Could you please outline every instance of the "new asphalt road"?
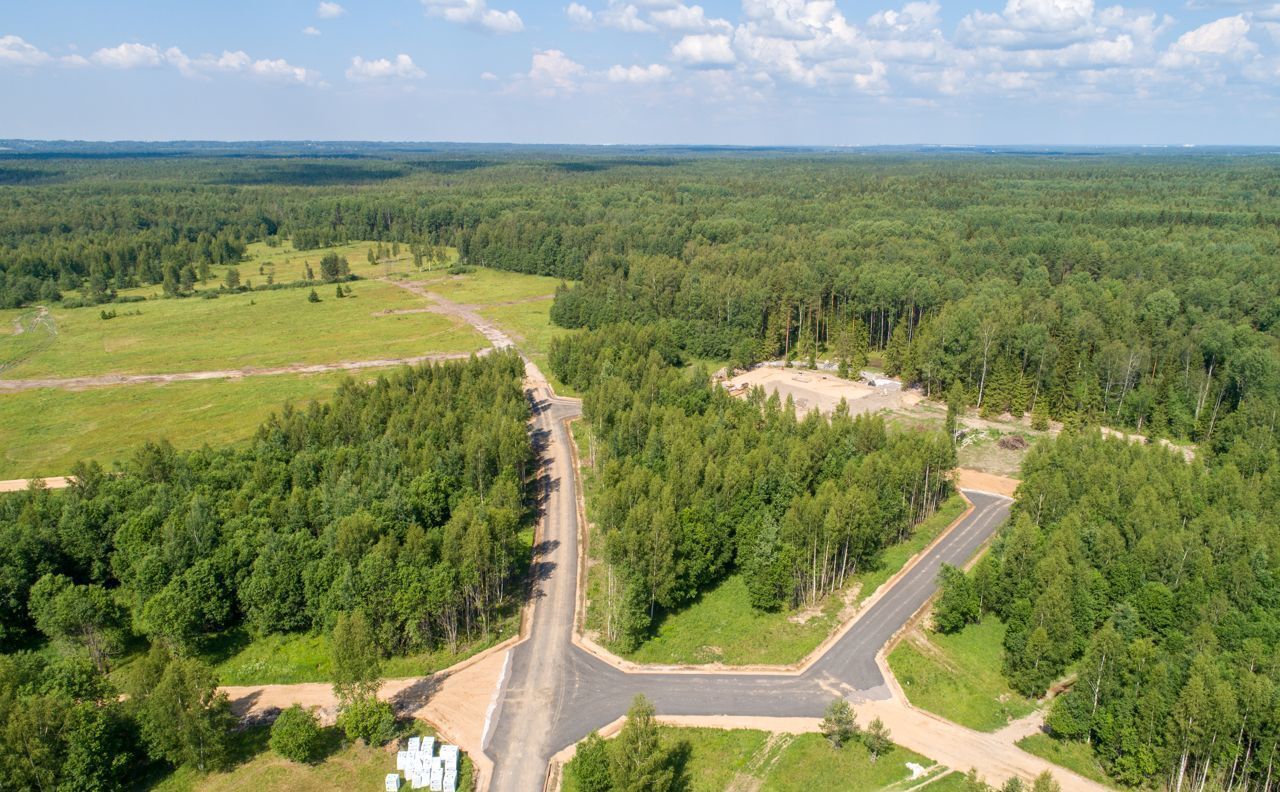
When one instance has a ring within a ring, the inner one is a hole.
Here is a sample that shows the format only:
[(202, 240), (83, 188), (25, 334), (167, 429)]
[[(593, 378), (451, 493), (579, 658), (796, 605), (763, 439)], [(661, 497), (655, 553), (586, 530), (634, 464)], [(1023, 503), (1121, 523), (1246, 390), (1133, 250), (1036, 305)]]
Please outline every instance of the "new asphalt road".
[(681, 673), (626, 673), (572, 644), (576, 583), (578, 520), (573, 463), (565, 420), (579, 415), (579, 401), (554, 398), (546, 387), (532, 390), (535, 408), (534, 433), (543, 457), (544, 522), (533, 565), (533, 606), (528, 638), (511, 650), (497, 705), (486, 728), (485, 751), (495, 764), (490, 789), (496, 792), (534, 792), (542, 788), (549, 759), (554, 753), (623, 715), (635, 695), (643, 692), (663, 715), (819, 716), (837, 694), (860, 700), (889, 698), (889, 691), (874, 658), (877, 653), (933, 595), (940, 564), (963, 565), (1008, 516), (1009, 499), (976, 492), (965, 492), (975, 508), (858, 618), (854, 625), (812, 665), (799, 674)]

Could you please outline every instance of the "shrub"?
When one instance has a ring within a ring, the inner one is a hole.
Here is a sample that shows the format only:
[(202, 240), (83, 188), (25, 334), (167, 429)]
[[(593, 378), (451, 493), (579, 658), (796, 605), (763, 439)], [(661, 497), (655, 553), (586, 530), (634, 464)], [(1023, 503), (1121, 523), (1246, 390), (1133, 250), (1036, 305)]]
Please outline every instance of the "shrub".
[(317, 718), (311, 711), (295, 704), (282, 712), (271, 728), (269, 743), (272, 750), (289, 760), (301, 763), (310, 763), (318, 758), (321, 740), (321, 732)]
[(394, 713), (390, 704), (373, 698), (361, 698), (354, 701), (343, 710), (339, 717), (338, 722), (349, 740), (362, 740), (369, 745), (382, 745), (388, 742), (394, 735), (395, 722)]

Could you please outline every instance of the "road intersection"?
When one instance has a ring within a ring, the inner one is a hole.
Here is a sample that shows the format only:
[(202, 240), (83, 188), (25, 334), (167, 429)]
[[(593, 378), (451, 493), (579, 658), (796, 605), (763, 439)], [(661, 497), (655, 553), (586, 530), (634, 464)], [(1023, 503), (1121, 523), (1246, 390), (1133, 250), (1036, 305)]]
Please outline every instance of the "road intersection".
[(1006, 497), (970, 491), (965, 494), (975, 507), (931, 547), (862, 613), (852, 627), (812, 663), (797, 672), (751, 673), (624, 670), (585, 650), (573, 641), (577, 577), (579, 525), (578, 496), (567, 422), (581, 414), (579, 401), (555, 397), (539, 376), (531, 380), (535, 438), (543, 455), (543, 515), (536, 546), (527, 637), (512, 648), (483, 748), (495, 766), (490, 789), (496, 792), (527, 792), (541, 787), (549, 759), (560, 750), (622, 716), (635, 694), (646, 694), (662, 716), (819, 717), (835, 696), (843, 694), (856, 702), (891, 699), (892, 695), (876, 655), (932, 597), (940, 564), (961, 564), (971, 557), (1006, 519), (1010, 503)]

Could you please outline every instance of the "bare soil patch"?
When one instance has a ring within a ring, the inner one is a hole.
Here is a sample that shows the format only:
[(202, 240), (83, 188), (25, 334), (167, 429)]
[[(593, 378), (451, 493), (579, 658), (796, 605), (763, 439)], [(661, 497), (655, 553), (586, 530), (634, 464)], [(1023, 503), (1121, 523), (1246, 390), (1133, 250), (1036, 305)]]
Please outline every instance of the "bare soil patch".
[(827, 372), (789, 368), (777, 368), (761, 366), (725, 380), (723, 385), (731, 394), (744, 397), (755, 387), (762, 387), (768, 395), (777, 394), (780, 399), (792, 398), (798, 413), (802, 415), (816, 410), (825, 415), (832, 414), (842, 399), (847, 403), (851, 415), (875, 412), (884, 409), (894, 410), (917, 403), (920, 396), (907, 391), (873, 387), (867, 383), (844, 379)]

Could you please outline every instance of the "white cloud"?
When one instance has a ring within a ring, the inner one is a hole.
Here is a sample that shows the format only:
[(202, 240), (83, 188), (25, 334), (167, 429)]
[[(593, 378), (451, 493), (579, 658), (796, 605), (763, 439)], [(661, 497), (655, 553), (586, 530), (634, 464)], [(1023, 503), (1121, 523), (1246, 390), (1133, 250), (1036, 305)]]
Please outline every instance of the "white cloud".
[(303, 35), (314, 36), (321, 36), (321, 31), (313, 26), (306, 26), (302, 31)]
[(513, 10), (502, 11), (488, 8), (486, 0), (422, 0), (429, 15), (441, 17), (447, 21), (479, 28), (495, 33), (515, 33), (523, 30), (523, 21), (517, 12)]
[(20, 37), (15, 35), (6, 35), (0, 38), (0, 65), (17, 66), (31, 66), (40, 65), (51, 60), (49, 55)]
[(633, 65), (628, 67), (620, 65), (614, 65), (607, 71), (607, 77), (609, 81), (617, 83), (634, 83), (638, 84), (660, 82), (671, 76), (671, 69), (661, 64), (652, 64), (648, 66)]
[(571, 92), (577, 89), (577, 81), (586, 71), (584, 67), (567, 56), (561, 50), (536, 50), (532, 57), (531, 68), (527, 75), (528, 80), (538, 92), (547, 95), (563, 92)]
[(732, 26), (727, 20), (708, 17), (700, 5), (687, 6), (682, 3), (678, 3), (671, 7), (653, 11), (650, 15), (651, 21), (657, 26), (668, 30), (696, 32), (714, 29), (719, 30), (731, 30)]
[(94, 62), (102, 66), (119, 69), (129, 69), (158, 66), (161, 62), (160, 53), (154, 45), (145, 45), (138, 43), (122, 43), (114, 47), (98, 49), (91, 57)]
[(588, 8), (578, 3), (574, 2), (568, 5), (565, 9), (566, 15), (573, 24), (579, 27), (588, 28), (594, 24), (594, 13)]
[(724, 34), (692, 34), (685, 36), (672, 47), (672, 57), (676, 60), (690, 66), (696, 67), (715, 68), (733, 65), (736, 59), (729, 36)]
[[(313, 84), (319, 82), (319, 74), (311, 70), (293, 65), (282, 59), (260, 59), (245, 63), (241, 66), (230, 68), (230, 70), (243, 71), (256, 77), (274, 80), (280, 80), (305, 84)], [(245, 53), (241, 52), (235, 54), (247, 60)]]
[(485, 81), (495, 81), (499, 79), (497, 75), (492, 72), (486, 71), (481, 73), (480, 78)]
[(339, 17), (346, 13), (346, 9), (338, 3), (324, 0), (317, 5), (316, 14), (319, 18), (326, 19), (331, 19)]
[(641, 19), (639, 15), (639, 9), (633, 4), (621, 4), (611, 3), (610, 7), (596, 15), (599, 22), (602, 26), (626, 32), (638, 33), (655, 31), (654, 26)]
[(90, 61), (83, 56), (78, 54), (71, 54), (60, 58), (59, 61), (66, 66), (75, 67), (86, 67), (91, 65)]
[(365, 60), (361, 57), (357, 56), (352, 59), (351, 67), (346, 70), (346, 78), (353, 81), (363, 81), (398, 78), (403, 79), (421, 79), (426, 76), (424, 71), (415, 65), (409, 55), (401, 53), (396, 56), (394, 60), (384, 58), (373, 60)]
[(1211, 22), (1181, 35), (1171, 48), (1189, 53), (1223, 55), (1237, 51), (1242, 47), (1247, 47), (1251, 44), (1246, 40), (1251, 24), (1240, 14)]
[(929, 0), (925, 2), (908, 2), (901, 10), (889, 9), (883, 10), (871, 16), (868, 21), (868, 29), (884, 35), (896, 37), (935, 30), (939, 23), (940, 4), (936, 0)]
[(1210, 70), (1223, 60), (1246, 60), (1257, 54), (1257, 46), (1247, 38), (1251, 27), (1250, 21), (1242, 13), (1233, 16), (1221, 18), (1184, 33), (1176, 40), (1160, 58), (1160, 65), (1173, 69), (1203, 67)]

